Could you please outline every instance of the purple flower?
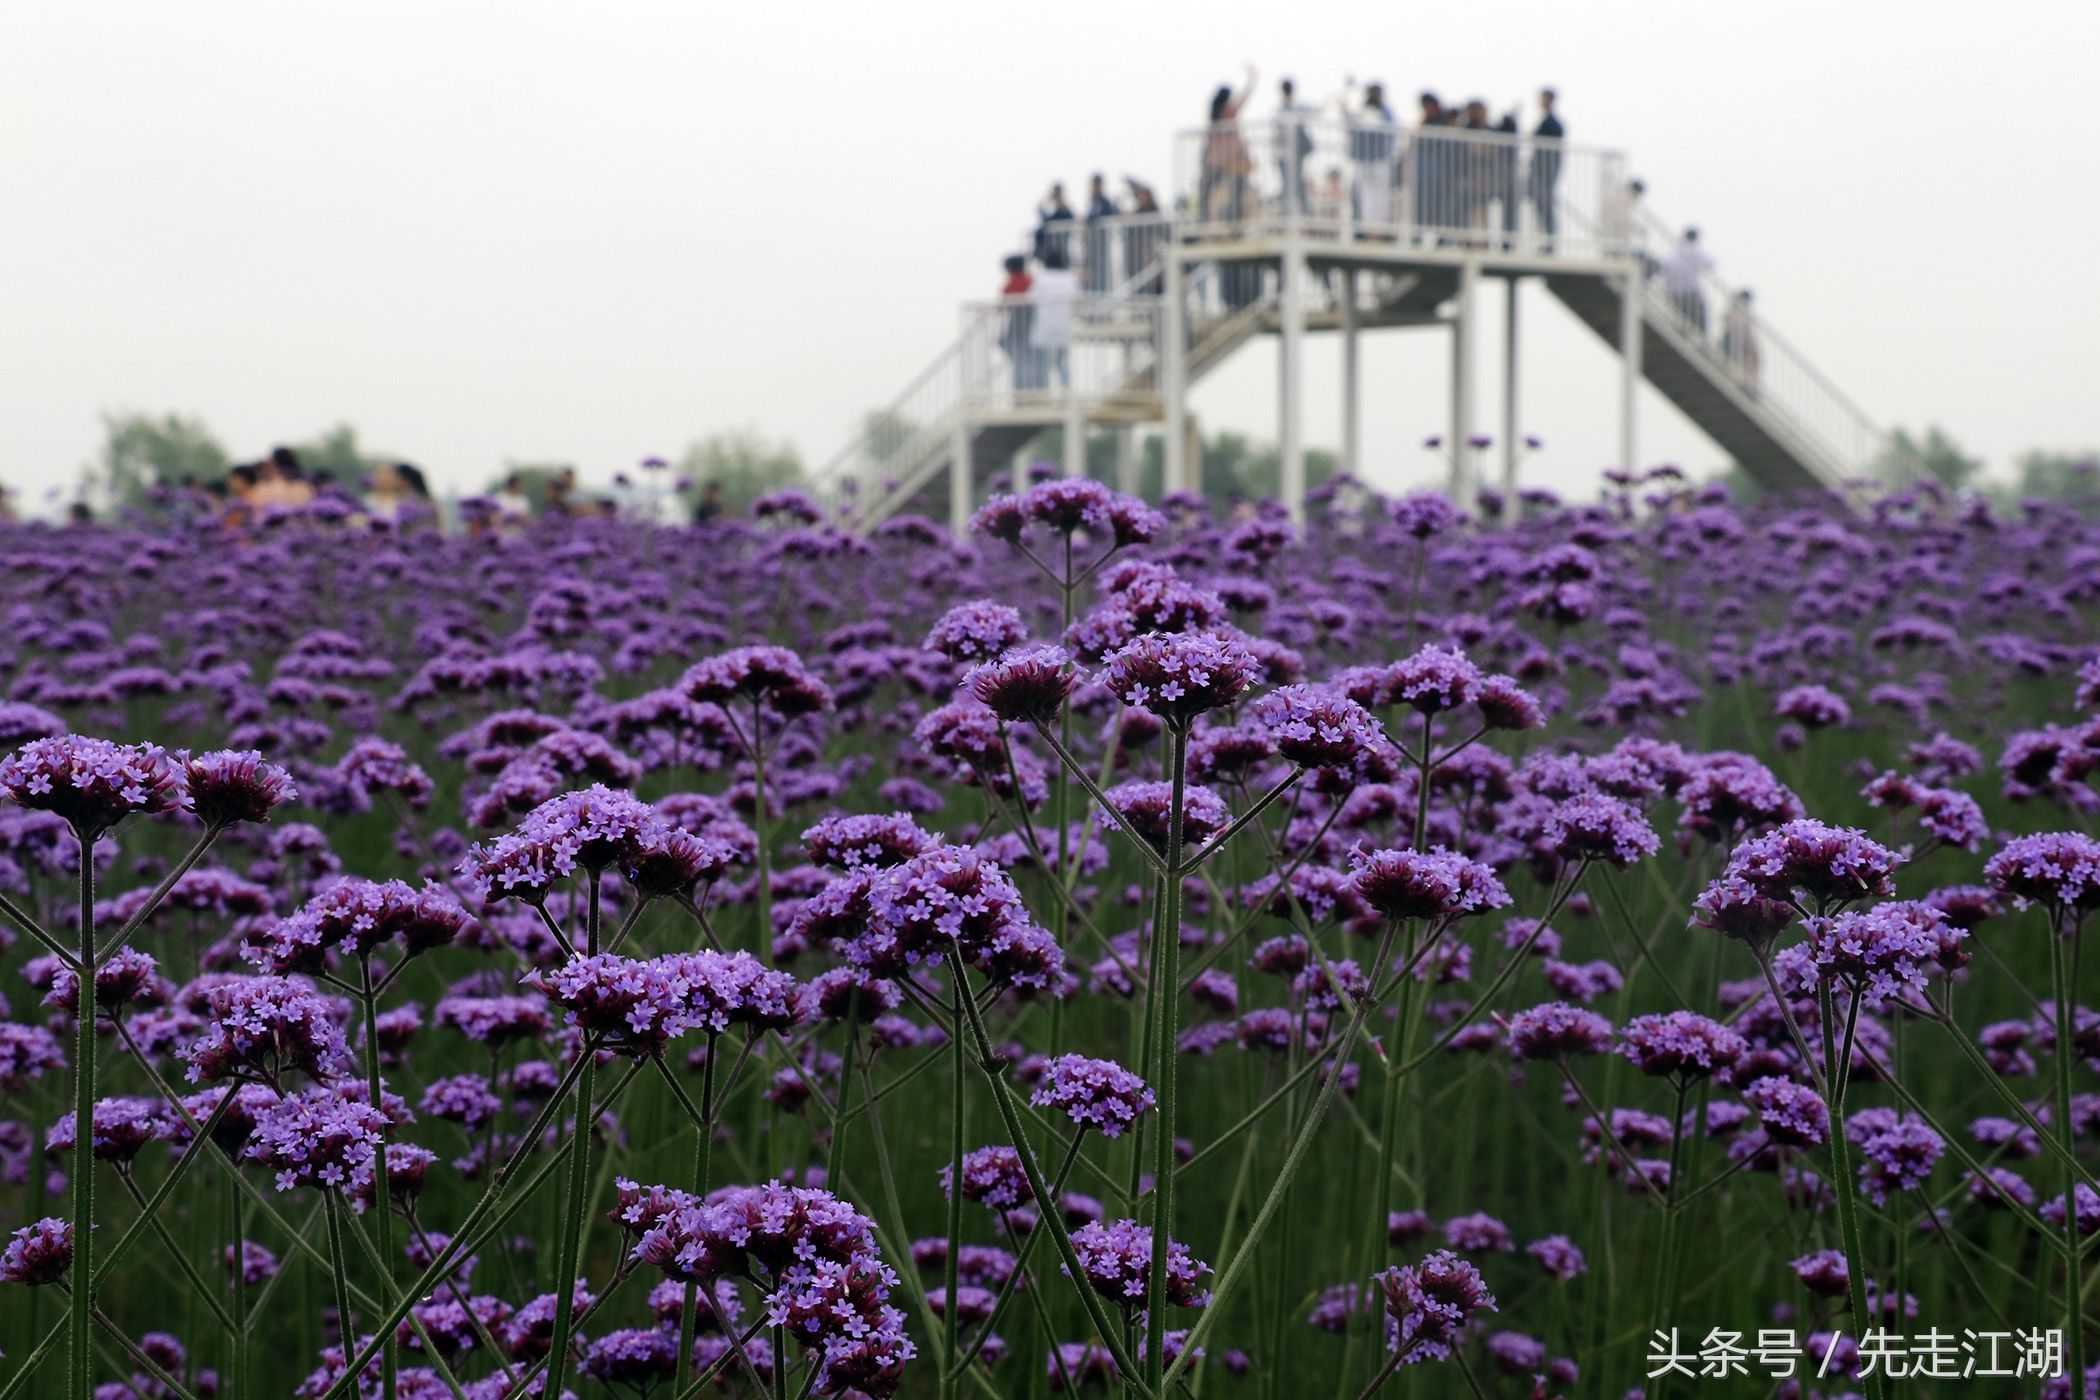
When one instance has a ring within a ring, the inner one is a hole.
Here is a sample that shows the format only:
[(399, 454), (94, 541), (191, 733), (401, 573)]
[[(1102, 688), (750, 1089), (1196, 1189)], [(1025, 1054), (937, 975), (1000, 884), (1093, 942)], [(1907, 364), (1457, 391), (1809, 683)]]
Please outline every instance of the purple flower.
[(1516, 1013), (1509, 1019), (1507, 1033), (1512, 1055), (1519, 1060), (1560, 1059), (1570, 1055), (1604, 1053), (1610, 1049), (1612, 1032), (1610, 1022), (1598, 1014), (1560, 1002), (1539, 1005)]
[(1766, 947), (1796, 916), (1793, 905), (1767, 896), (1741, 876), (1725, 875), (1713, 881), (1694, 901), (1694, 923), (1757, 947)]
[(566, 1011), (566, 1023), (602, 1038), (625, 1052), (641, 1055), (656, 1053), (685, 1027), (685, 1012), (672, 979), (656, 962), (606, 954), (573, 957), (556, 970), (532, 970), (523, 981)]
[(2080, 913), (2100, 905), (2100, 840), (2076, 832), (2054, 832), (2020, 837), (2006, 843), (1986, 864), (1984, 874), (1992, 887), (2021, 901), (2042, 905), (2060, 916), (2075, 910)]
[(691, 667), (676, 685), (691, 700), (726, 706), (740, 699), (788, 718), (829, 710), (835, 702), (831, 691), (794, 652), (779, 646), (748, 646), (724, 653)]
[(793, 975), (768, 969), (748, 952), (700, 951), (662, 955), (649, 964), (664, 981), (666, 993), (680, 1009), (679, 1030), (696, 1029), (713, 1036), (739, 1025), (754, 1030), (786, 1030), (801, 1020), (802, 992)]
[(280, 1192), (302, 1184), (341, 1190), (349, 1190), (359, 1169), (369, 1168), (388, 1122), (382, 1111), (327, 1089), (316, 1089), (283, 1099), (259, 1114), (242, 1158), (274, 1170)]
[(1079, 680), (1063, 648), (1047, 644), (1015, 649), (973, 669), (965, 680), (970, 693), (1001, 719), (1016, 723), (1047, 723), (1056, 719)]
[(1050, 1059), (1030, 1098), (1033, 1106), (1061, 1110), (1080, 1128), (1093, 1127), (1109, 1138), (1119, 1137), (1141, 1113), (1154, 1106), (1154, 1094), (1141, 1078), (1113, 1062), (1068, 1053)]
[(905, 813), (889, 815), (846, 815), (830, 817), (803, 831), (801, 838), (810, 860), (819, 865), (846, 870), (893, 867), (933, 849), (938, 842)]
[(984, 662), (998, 657), (1027, 640), (1027, 630), (1020, 613), (1012, 607), (983, 600), (959, 604), (951, 608), (936, 622), (923, 643), (925, 649), (938, 652), (957, 664)]
[(1263, 670), (1254, 655), (1242, 642), (1226, 637), (1189, 633), (1143, 635), (1107, 657), (1101, 680), (1124, 704), (1147, 709), (1166, 721), (1184, 723), (1197, 714), (1232, 703), (1260, 680)]
[(1823, 1297), (1842, 1298), (1849, 1292), (1850, 1272), (1846, 1257), (1837, 1249), (1825, 1249), (1794, 1259), (1790, 1265), (1800, 1282), (1811, 1292)]
[[(1165, 852), (1170, 836), (1172, 785), (1163, 781), (1140, 781), (1122, 783), (1105, 794), (1112, 805), (1110, 819), (1113, 824), (1134, 834), (1156, 850)], [(1186, 784), (1183, 791), (1182, 838), (1185, 845), (1200, 845), (1230, 824), (1230, 815), (1220, 795), (1204, 785)]]
[[(1033, 1198), (1018, 1151), (1008, 1146), (989, 1146), (966, 1153), (962, 1159), (961, 1192), (963, 1199), (997, 1212), (1010, 1211)], [(953, 1165), (941, 1168), (940, 1177), (945, 1195), (955, 1191)]]
[(1922, 988), (1946, 948), (1967, 936), (1930, 905), (1915, 901), (1899, 901), (1829, 917), (1816, 917), (1807, 921), (1809, 955), (1823, 974), (1876, 999), (1898, 996), (1905, 988)]
[[(1084, 1283), (1132, 1313), (1147, 1306), (1155, 1232), (1133, 1220), (1124, 1219), (1111, 1222), (1093, 1222), (1072, 1232), (1071, 1243), (1079, 1261)], [(1211, 1296), (1200, 1284), (1210, 1267), (1194, 1258), (1185, 1245), (1171, 1240), (1167, 1246), (1165, 1305), (1191, 1309), (1206, 1306)]]
[(1859, 1176), (1861, 1193), (1878, 1207), (1885, 1205), (1890, 1194), (1921, 1188), (1944, 1150), (1944, 1140), (1917, 1118), (1908, 1115), (1893, 1124), (1867, 1134), (1860, 1142), (1861, 1163)]
[(1381, 678), (1386, 702), (1404, 704), (1427, 716), (1452, 710), (1474, 701), (1485, 679), (1477, 666), (1458, 651), (1432, 645), (1386, 667)]
[(486, 847), (475, 845), (457, 868), (485, 901), (508, 896), (538, 903), (558, 883), (581, 871), (592, 874), (641, 852), (660, 841), (668, 829), (666, 817), (632, 795), (595, 784), (586, 790), (557, 797), (533, 809), (516, 829)]
[(1341, 766), (1352, 763), (1363, 750), (1380, 744), (1385, 737), (1377, 721), (1358, 702), (1325, 688), (1300, 685), (1284, 687), (1263, 697), (1254, 707), (1254, 721), (1265, 730), (1275, 752), (1287, 761), (1305, 767)]
[(259, 1077), (275, 1084), (292, 1069), (323, 1080), (348, 1071), (350, 1062), (344, 1038), (326, 1003), (305, 982), (283, 977), (238, 978), (213, 987), (206, 1002), (209, 1018), (203, 1037), (182, 1051), (191, 1082), (208, 1082), (233, 1077)]
[(1757, 1114), (1767, 1136), (1773, 1143), (1785, 1146), (1814, 1147), (1827, 1142), (1829, 1131), (1829, 1111), (1820, 1095), (1806, 1086), (1773, 1076), (1765, 1076), (1751, 1082), (1742, 1092), (1743, 1101)]
[(1735, 848), (1725, 874), (1739, 877), (1770, 899), (1790, 901), (1798, 890), (1824, 908), (1867, 896), (1892, 894), (1891, 874), (1903, 858), (1855, 829), (1834, 827), (1812, 819), (1790, 821), (1763, 836), (1753, 837)]
[(261, 822), (278, 806), (297, 798), (297, 789), (286, 769), (264, 761), (257, 751), (221, 750), (191, 757), (184, 761), (182, 775), (192, 812), (208, 827), (218, 828), (246, 822)]
[(1659, 838), (1638, 809), (1619, 799), (1593, 792), (1577, 794), (1554, 806), (1541, 827), (1541, 843), (1563, 860), (1571, 862), (1602, 861), (1622, 869), (1636, 861), (1652, 855), (1659, 849)]
[(185, 802), (180, 773), (157, 744), (125, 745), (105, 740), (70, 734), (33, 740), (0, 762), (0, 793), (28, 809), (52, 811), (83, 833), (100, 834), (133, 813), (152, 813), (178, 809)]
[(1496, 1303), (1478, 1269), (1448, 1250), (1437, 1250), (1417, 1265), (1391, 1267), (1374, 1277), (1385, 1299), (1387, 1345), (1405, 1365), (1448, 1358), (1465, 1325), (1479, 1313), (1496, 1311)]
[(1587, 1272), (1586, 1258), (1580, 1248), (1565, 1236), (1556, 1234), (1537, 1240), (1526, 1246), (1525, 1252), (1534, 1258), (1548, 1275), (1561, 1282), (1569, 1281)]
[(60, 1282), (70, 1267), (74, 1251), (72, 1227), (68, 1221), (54, 1217), (45, 1217), (13, 1232), (4, 1251), (0, 1251), (0, 1282), (36, 1286)]
[(1724, 1074), (1750, 1049), (1744, 1037), (1707, 1017), (1685, 1010), (1634, 1017), (1622, 1030), (1622, 1053), (1642, 1074), (1686, 1080)]
[(65, 1061), (63, 1050), (56, 1036), (44, 1026), (0, 1021), (0, 1089), (16, 1093), (47, 1072), (63, 1068)]
[(1802, 685), (1782, 692), (1775, 703), (1775, 713), (1782, 717), (1794, 720), (1810, 729), (1843, 726), (1851, 720), (1850, 706), (1839, 696), (1821, 685)]
[(1455, 852), (1436, 847), (1426, 852), (1390, 849), (1353, 853), (1352, 884), (1368, 905), (1390, 919), (1449, 919), (1509, 905), (1513, 901), (1491, 868)]

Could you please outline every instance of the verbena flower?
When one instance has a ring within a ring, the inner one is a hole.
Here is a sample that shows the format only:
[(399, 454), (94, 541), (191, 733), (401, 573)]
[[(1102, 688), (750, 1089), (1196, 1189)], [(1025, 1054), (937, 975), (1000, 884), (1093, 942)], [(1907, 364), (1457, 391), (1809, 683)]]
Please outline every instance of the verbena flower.
[(1736, 1032), (1707, 1017), (1685, 1010), (1635, 1017), (1623, 1027), (1621, 1049), (1627, 1060), (1644, 1074), (1686, 1080), (1724, 1074), (1750, 1049), (1747, 1041)]
[(1377, 722), (1363, 706), (1341, 694), (1311, 686), (1286, 686), (1261, 698), (1254, 707), (1254, 722), (1265, 729), (1275, 752), (1289, 762), (1308, 768), (1351, 764), (1362, 751), (1385, 738)]
[(1863, 911), (1851, 911), (1807, 921), (1809, 955), (1824, 975), (1876, 999), (1898, 996), (1907, 988), (1923, 988), (1948, 944), (1967, 936), (1935, 908), (1918, 901), (1891, 901)]
[(208, 827), (218, 828), (241, 823), (262, 822), (276, 807), (297, 799), (297, 788), (289, 773), (278, 765), (264, 761), (257, 751), (220, 750), (186, 758), (182, 766), (182, 777), (192, 813)]
[(60, 1282), (70, 1268), (74, 1251), (72, 1226), (68, 1221), (54, 1217), (45, 1217), (14, 1231), (0, 1257), (0, 1282), (37, 1286)]
[(1496, 1302), (1476, 1267), (1447, 1250), (1437, 1250), (1416, 1265), (1392, 1267), (1374, 1276), (1385, 1301), (1387, 1347), (1405, 1364), (1447, 1359), (1467, 1324), (1478, 1315), (1496, 1310)]
[[(961, 1193), (964, 1200), (981, 1205), (996, 1212), (1010, 1211), (1033, 1198), (1018, 1152), (1010, 1147), (994, 1145), (969, 1152), (962, 1158)], [(952, 1195), (956, 1188), (954, 1167), (941, 1167), (940, 1176), (944, 1194)]]
[(1101, 679), (1108, 689), (1126, 705), (1141, 707), (1167, 721), (1184, 723), (1198, 714), (1231, 704), (1260, 681), (1261, 667), (1251, 651), (1236, 639), (1204, 634), (1143, 635), (1107, 657)]
[[(1079, 1262), (1083, 1283), (1132, 1312), (1146, 1308), (1152, 1302), (1149, 1291), (1154, 1242), (1153, 1229), (1125, 1219), (1111, 1222), (1093, 1222), (1071, 1232), (1071, 1243)], [(1210, 1268), (1199, 1261), (1178, 1241), (1168, 1242), (1165, 1305), (1192, 1308), (1206, 1306), (1211, 1296), (1200, 1284)]]
[(1611, 1048), (1612, 1026), (1601, 1015), (1560, 1002), (1542, 1004), (1516, 1013), (1508, 1021), (1507, 1036), (1512, 1053), (1518, 1060), (1559, 1059), (1572, 1055), (1605, 1053)]
[(1051, 1058), (1032, 1092), (1031, 1103), (1037, 1107), (1056, 1109), (1066, 1114), (1077, 1127), (1096, 1129), (1109, 1139), (1120, 1136), (1142, 1113), (1155, 1105), (1154, 1093), (1140, 1077), (1112, 1061), (1067, 1054)]
[(0, 762), (0, 793), (28, 809), (51, 811), (90, 836), (106, 831), (131, 814), (176, 810), (185, 801), (180, 772), (157, 744), (126, 745), (84, 736), (70, 734), (33, 740)]
[(1055, 720), (1080, 680), (1062, 647), (1042, 645), (1012, 649), (974, 668), (964, 680), (970, 694), (1000, 718), (1013, 723), (1045, 723)]
[(1392, 849), (1353, 853), (1352, 885), (1369, 906), (1390, 919), (1444, 919), (1508, 906), (1513, 901), (1491, 868), (1455, 852), (1436, 847), (1425, 852)]
[(1985, 877), (1994, 888), (2023, 902), (2042, 905), (2057, 914), (2082, 913), (2100, 905), (2100, 840), (2076, 832), (2058, 832), (2020, 837), (2008, 842), (1985, 864)]
[(938, 652), (957, 664), (989, 661), (1006, 653), (1026, 640), (1028, 631), (1020, 613), (1011, 607), (984, 599), (956, 605), (943, 614), (927, 635), (923, 644), (926, 649)]
[(289, 978), (270, 976), (237, 979), (214, 987), (207, 997), (208, 1018), (203, 1036), (182, 1051), (190, 1081), (207, 1082), (229, 1078), (258, 1077), (276, 1084), (293, 1069), (323, 1080), (345, 1073), (352, 1067), (344, 1037), (327, 1004), (306, 983)]
[(938, 842), (905, 813), (888, 815), (844, 815), (827, 818), (803, 831), (801, 839), (810, 859), (817, 864), (840, 869), (890, 868), (932, 849)]
[(831, 691), (794, 652), (779, 646), (748, 646), (725, 652), (689, 668), (677, 685), (689, 699), (726, 706), (737, 701), (761, 706), (780, 716), (790, 718), (831, 709), (835, 701)]
[(1827, 1141), (1830, 1127), (1828, 1110), (1821, 1096), (1809, 1087), (1774, 1076), (1765, 1076), (1753, 1081), (1742, 1090), (1743, 1101), (1756, 1113), (1767, 1137), (1774, 1143), (1785, 1146), (1816, 1147)]
[[(1142, 839), (1154, 849), (1165, 853), (1169, 841), (1173, 791), (1170, 782), (1141, 780), (1120, 784), (1105, 793), (1111, 804), (1109, 821)], [(1230, 814), (1222, 798), (1214, 790), (1199, 784), (1184, 784), (1181, 837), (1185, 845), (1200, 845), (1230, 824)]]
[(381, 1110), (329, 1089), (315, 1089), (283, 1099), (260, 1114), (241, 1157), (274, 1171), (280, 1192), (303, 1184), (348, 1191), (357, 1172), (370, 1166), (388, 1121)]

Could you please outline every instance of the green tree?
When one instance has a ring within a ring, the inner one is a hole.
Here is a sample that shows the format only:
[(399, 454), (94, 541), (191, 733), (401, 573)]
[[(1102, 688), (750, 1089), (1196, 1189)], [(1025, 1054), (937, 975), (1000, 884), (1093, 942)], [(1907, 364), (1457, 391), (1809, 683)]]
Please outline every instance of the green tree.
[(2028, 498), (2059, 498), (2075, 496), (2091, 496), (2100, 491), (2100, 450), (2073, 452), (2034, 449), (2022, 454), (2016, 461), (2017, 495)]
[(361, 490), (363, 482), (387, 455), (360, 446), (356, 429), (346, 424), (339, 424), (313, 437), (291, 444), (308, 476), (316, 480), (328, 479), (353, 492)]
[(1982, 459), (1968, 455), (1953, 438), (1936, 424), (1927, 428), (1921, 437), (1913, 437), (1907, 430), (1897, 429), (1891, 432), (1887, 443), (1870, 468), (1871, 473), (1882, 480), (1900, 481), (1920, 470), (1952, 489), (1961, 489), (1984, 467)]
[(145, 507), (151, 489), (158, 485), (208, 481), (223, 475), (229, 463), (228, 453), (201, 418), (173, 413), (158, 415), (134, 412), (102, 414), (104, 440), (95, 461), (82, 470), (82, 499), (98, 496), (116, 510)]
[(721, 485), (725, 507), (732, 512), (742, 512), (760, 495), (802, 484), (807, 479), (799, 453), (790, 441), (770, 441), (751, 429), (716, 432), (693, 442), (675, 464), (676, 475), (691, 482), (689, 490), (695, 496), (711, 483)]

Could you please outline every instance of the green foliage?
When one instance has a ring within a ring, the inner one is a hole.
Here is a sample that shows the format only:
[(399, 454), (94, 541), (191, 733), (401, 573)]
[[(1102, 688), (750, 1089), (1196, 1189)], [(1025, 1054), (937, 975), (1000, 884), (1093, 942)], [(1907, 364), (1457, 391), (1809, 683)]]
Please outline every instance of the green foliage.
[(2023, 498), (2048, 498), (2089, 497), (2100, 493), (2100, 450), (2069, 452), (2034, 449), (2021, 455), (2016, 461), (2017, 495)]
[(1983, 468), (1983, 459), (1970, 455), (1938, 425), (1927, 428), (1921, 437), (1915, 437), (1904, 429), (1893, 429), (1885, 446), (1869, 468), (1872, 474), (1887, 480), (1901, 481), (1921, 471), (1952, 489), (1961, 489)]
[(98, 496), (110, 506), (118, 510), (143, 507), (153, 486), (206, 481), (222, 476), (230, 460), (225, 449), (201, 418), (174, 413), (155, 415), (137, 412), (103, 413), (104, 441), (94, 462), (82, 470), (80, 495), (84, 499)]
[(800, 485), (807, 477), (798, 451), (790, 441), (770, 441), (751, 428), (714, 433), (693, 442), (675, 464), (676, 475), (691, 482), (689, 495), (695, 499), (710, 483), (721, 485), (725, 509), (733, 513), (746, 510), (752, 501), (767, 493)]
[(306, 474), (317, 481), (328, 479), (354, 491), (360, 489), (363, 482), (381, 462), (395, 460), (386, 454), (364, 448), (359, 444), (357, 431), (348, 424), (339, 424), (311, 438), (290, 444), (298, 455)]

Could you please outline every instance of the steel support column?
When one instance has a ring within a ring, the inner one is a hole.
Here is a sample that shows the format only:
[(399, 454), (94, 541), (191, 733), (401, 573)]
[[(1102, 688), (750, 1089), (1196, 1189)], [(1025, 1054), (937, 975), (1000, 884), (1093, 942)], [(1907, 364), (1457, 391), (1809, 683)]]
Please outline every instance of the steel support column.
[(1159, 348), (1159, 382), (1164, 418), (1163, 471), (1162, 492), (1167, 493), (1188, 489), (1193, 472), (1188, 449), (1189, 419), (1186, 401), (1186, 345), (1184, 270), (1180, 250), (1170, 234), (1165, 251), (1163, 303), (1160, 321), (1162, 342)]
[(974, 477), (972, 458), (972, 434), (967, 421), (961, 421), (956, 429), (949, 475), (949, 523), (952, 534), (958, 541), (966, 534), (972, 510)]
[(1453, 317), (1450, 436), (1447, 443), (1451, 454), (1450, 496), (1455, 503), (1468, 504), (1474, 494), (1473, 463), (1467, 441), (1474, 432), (1475, 389), (1473, 372), (1475, 321), (1479, 267), (1477, 259), (1469, 258), (1461, 265)]
[(1340, 469), (1346, 475), (1354, 477), (1360, 474), (1360, 373), (1356, 269), (1350, 268), (1341, 271), (1342, 325), (1342, 412)]
[(1620, 467), (1629, 472), (1637, 470), (1637, 389), (1642, 376), (1642, 341), (1641, 290), (1638, 271), (1630, 271), (1621, 282), (1621, 300), (1619, 336), (1622, 365), (1620, 403)]
[(1521, 448), (1519, 427), (1519, 278), (1513, 275), (1506, 279), (1504, 387), (1502, 427), (1503, 465), (1501, 488), (1507, 508), (1514, 509), (1514, 498), (1518, 488), (1518, 471)]
[(1306, 261), (1303, 246), (1295, 236), (1287, 236), (1282, 257), (1279, 296), (1281, 327), (1279, 363), (1279, 396), (1278, 409), (1281, 494), (1292, 523), (1303, 526), (1306, 510), (1306, 474), (1302, 427), (1302, 376), (1305, 329), (1305, 295)]

